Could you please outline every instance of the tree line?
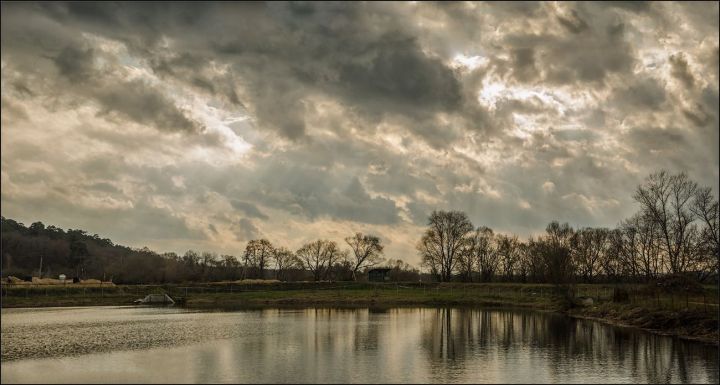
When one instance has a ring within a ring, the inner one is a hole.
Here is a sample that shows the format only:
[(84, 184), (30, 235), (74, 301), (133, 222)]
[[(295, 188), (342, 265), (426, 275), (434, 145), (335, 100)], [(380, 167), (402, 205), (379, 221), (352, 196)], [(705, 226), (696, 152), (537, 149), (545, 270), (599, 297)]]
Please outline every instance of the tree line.
[(718, 202), (708, 187), (700, 187), (683, 173), (673, 175), (664, 170), (651, 174), (636, 190), (634, 196), (640, 207), (639, 211), (613, 229), (587, 227), (574, 229), (566, 223), (550, 222), (544, 234), (521, 242), (515, 235), (495, 234), (492, 229), (483, 226), (475, 228), (465, 213), (457, 211), (435, 211), (429, 217), (428, 226), (417, 246), (423, 264), (439, 281), (461, 280), (471, 282), (505, 281), (562, 283), (573, 282), (648, 282), (664, 274), (692, 274), (702, 281), (714, 275), (717, 280), (718, 264)]
[(373, 267), (382, 266), (391, 269), (390, 275), (393, 280), (419, 280), (419, 270), (403, 261), (383, 258), (383, 245), (378, 237), (359, 233), (345, 238), (344, 243), (348, 249), (344, 249), (334, 241), (319, 239), (305, 244), (295, 251), (282, 247), (276, 247), (268, 239), (256, 239), (248, 242), (243, 253), (239, 256), (189, 250), (181, 255), (172, 252), (160, 254), (147, 248), (134, 249), (114, 244), (111, 240), (76, 229), (65, 230), (51, 225), (46, 227), (42, 222), (35, 222), (28, 227), (11, 219), (2, 218), (2, 276), (28, 277), (33, 276), (56, 277), (61, 274), (83, 279), (88, 278), (111, 280), (116, 283), (153, 283), (198, 282), (250, 279), (307, 280), (353, 280), (364, 279), (366, 270)]
[(296, 250), (274, 245), (267, 239), (250, 240), (239, 256), (189, 250), (183, 254), (155, 252), (147, 248), (136, 249), (114, 244), (111, 240), (76, 229), (67, 230), (37, 222), (28, 226), (2, 216), (2, 276), (56, 276), (61, 273), (83, 278), (111, 279), (117, 283), (157, 283), (214, 281), (248, 279), (309, 280), (363, 280), (367, 270), (374, 267), (388, 267), (392, 281), (417, 281), (421, 276), (440, 281), (492, 282), (497, 281), (562, 283), (569, 282), (647, 282), (667, 273), (693, 273), (702, 281), (718, 273), (718, 202), (708, 187), (700, 187), (683, 173), (674, 175), (661, 171), (650, 175), (635, 191), (634, 198), (639, 204), (640, 210), (613, 229), (587, 227), (574, 229), (566, 223), (551, 221), (543, 235), (522, 241), (516, 235), (500, 234), (485, 226), (475, 227), (465, 213), (457, 211), (433, 211), (428, 220), (428, 224), (417, 245), (425, 273), (399, 259), (384, 259), (384, 245), (378, 236), (359, 233), (347, 237), (341, 245), (333, 241), (320, 239), (306, 243)]

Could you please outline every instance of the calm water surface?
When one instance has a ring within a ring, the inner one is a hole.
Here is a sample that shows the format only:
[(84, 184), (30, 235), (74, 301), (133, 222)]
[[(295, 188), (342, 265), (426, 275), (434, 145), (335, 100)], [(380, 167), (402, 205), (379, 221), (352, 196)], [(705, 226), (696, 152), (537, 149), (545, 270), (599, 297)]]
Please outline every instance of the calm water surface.
[(252, 382), (472, 382), (548, 383), (563, 382), (608, 383), (653, 382), (718, 383), (718, 347), (607, 326), (591, 321), (574, 320), (557, 314), (510, 310), (407, 308), (385, 310), (369, 309), (340, 310), (336, 309), (279, 309), (226, 312), (197, 312), (171, 308), (94, 307), (86, 308), (2, 309), (1, 378), (2, 383), (38, 382), (91, 383), (163, 382), (168, 383)]

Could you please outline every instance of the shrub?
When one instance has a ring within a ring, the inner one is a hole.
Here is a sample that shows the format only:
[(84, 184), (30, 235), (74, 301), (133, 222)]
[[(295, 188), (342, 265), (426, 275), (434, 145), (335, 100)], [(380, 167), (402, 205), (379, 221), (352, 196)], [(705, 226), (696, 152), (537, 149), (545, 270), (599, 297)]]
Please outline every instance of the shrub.
[(701, 293), (704, 291), (703, 287), (695, 278), (690, 275), (684, 274), (669, 274), (659, 278), (654, 282), (654, 286), (667, 293)]
[(617, 288), (617, 287), (613, 289), (613, 296), (612, 301), (616, 303), (622, 303), (629, 302), (629, 293), (626, 289), (622, 288)]

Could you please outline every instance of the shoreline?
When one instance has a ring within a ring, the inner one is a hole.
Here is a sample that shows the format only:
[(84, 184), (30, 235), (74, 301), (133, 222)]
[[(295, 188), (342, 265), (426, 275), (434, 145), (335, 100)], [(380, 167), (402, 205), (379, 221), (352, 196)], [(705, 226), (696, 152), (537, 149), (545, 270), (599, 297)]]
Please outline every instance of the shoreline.
[[(689, 310), (672, 311), (647, 309), (627, 304), (601, 303), (596, 306), (565, 308), (559, 298), (553, 297), (533, 298), (529, 301), (521, 301), (517, 298), (502, 298), (490, 296), (468, 296), (459, 291), (451, 295), (432, 293), (428, 296), (424, 292), (422, 297), (410, 295), (381, 291), (358, 290), (354, 292), (328, 291), (317, 292), (301, 290), (297, 291), (240, 292), (236, 293), (195, 294), (188, 296), (186, 303), (178, 306), (189, 309), (226, 311), (275, 308), (382, 308), (405, 307), (445, 307), (489, 309), (495, 308), (518, 309), (558, 313), (572, 318), (596, 321), (610, 326), (631, 328), (655, 334), (719, 346), (718, 337), (718, 320), (707, 313)], [(1, 309), (22, 308), (74, 307), (99, 306), (133, 306), (132, 301), (137, 298), (131, 295), (98, 297), (46, 297), (40, 296), (31, 298), (7, 297), (2, 298)]]
[(572, 318), (599, 322), (603, 324), (615, 327), (632, 329), (641, 331), (656, 335), (678, 338), (684, 340), (717, 346), (720, 346), (720, 343), (717, 337), (694, 336), (670, 332), (659, 329), (650, 329), (637, 326), (631, 324), (627, 324), (604, 318), (594, 317), (577, 314), (561, 313)]
[[(670, 312), (670, 315), (662, 314), (667, 312), (654, 310), (650, 310), (637, 307), (632, 310), (641, 311), (646, 315), (644, 317), (634, 318), (631, 316), (624, 320), (622, 316), (608, 317), (609, 316), (602, 317), (594, 315), (597, 308), (588, 308), (572, 309), (559, 312), (574, 318), (595, 321), (611, 326), (641, 330), (652, 334), (677, 338), (685, 340), (703, 343), (720, 347), (720, 339), (718, 331), (718, 319), (705, 318), (700, 321), (707, 323), (714, 323), (715, 331), (703, 330), (696, 325), (680, 326), (676, 328), (666, 329), (644, 326), (645, 319), (649, 317), (660, 318), (661, 323), (668, 323), (675, 320), (682, 320), (684, 315), (688, 315), (693, 316), (692, 312), (684, 311)], [(625, 316), (629, 313), (623, 313)]]

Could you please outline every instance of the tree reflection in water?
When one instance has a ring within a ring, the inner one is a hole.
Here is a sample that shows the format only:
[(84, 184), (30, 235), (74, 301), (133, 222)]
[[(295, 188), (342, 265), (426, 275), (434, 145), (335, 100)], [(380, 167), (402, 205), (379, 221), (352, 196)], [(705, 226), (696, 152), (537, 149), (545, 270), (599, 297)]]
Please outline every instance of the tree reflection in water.
[[(593, 321), (577, 320), (557, 314), (515, 310), (454, 308), (274, 309), (206, 313), (170, 311), (169, 309), (114, 309), (54, 310), (50, 313), (37, 310), (7, 311), (3, 313), (3, 354), (11, 350), (26, 357), (2, 362), (2, 382), (104, 382), (108, 377), (123, 382), (243, 382), (258, 383), (311, 382), (416, 383), (420, 382), (531, 383), (583, 382), (590, 383), (638, 382), (642, 383), (695, 382), (718, 383), (718, 348), (628, 329), (607, 326)], [(58, 330), (53, 340), (56, 345), (70, 347), (78, 340), (97, 341), (78, 356), (58, 354), (54, 357), (33, 360), (41, 346), (32, 337), (39, 326), (46, 331)], [(204, 344), (192, 336), (206, 336)]]
[[(496, 360), (499, 352), (511, 361), (518, 351), (526, 351), (530, 357), (544, 357), (548, 362), (547, 369), (553, 381), (569, 381), (568, 373), (579, 368), (614, 367), (629, 368), (632, 377), (653, 383), (681, 382), (686, 383), (695, 380), (688, 369), (688, 363), (698, 364), (693, 370), (704, 367), (708, 379), (718, 382), (718, 366), (702, 364), (718, 361), (717, 349), (663, 336), (658, 336), (628, 328), (610, 327), (593, 321), (577, 320), (557, 314), (544, 314), (513, 310), (498, 310), (444, 309), (423, 309), (423, 349), (434, 370), (451, 372), (492, 358)], [(482, 382), (483, 378), (472, 378), (469, 380)], [(443, 373), (435, 373), (439, 378)], [(519, 366), (515, 370), (524, 370)]]

